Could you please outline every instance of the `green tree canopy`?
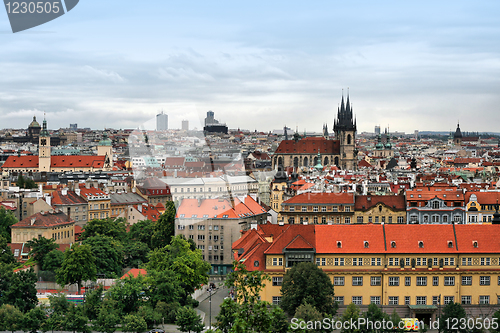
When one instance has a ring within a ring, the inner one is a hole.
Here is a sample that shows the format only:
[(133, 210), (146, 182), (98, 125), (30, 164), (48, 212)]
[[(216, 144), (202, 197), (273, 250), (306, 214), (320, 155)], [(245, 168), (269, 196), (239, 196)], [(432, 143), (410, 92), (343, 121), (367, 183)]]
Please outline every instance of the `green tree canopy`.
[(22, 326), (24, 331), (30, 331), (28, 332), (37, 331), (41, 329), (41, 328), (44, 324), (47, 318), (46, 319), (46, 314), (44, 310), (40, 307), (35, 307), (27, 312), (24, 317), (23, 320)]
[(447, 333), (467, 332), (467, 329), (460, 329), (460, 325), (457, 325), (457, 329), (454, 329), (452, 320), (458, 320), (459, 323), (462, 318), (466, 319), (466, 313), (464, 309), (461, 304), (457, 303), (449, 303), (443, 308), (439, 323), (440, 325), (440, 331)]
[(138, 241), (143, 243), (151, 247), (151, 242), (153, 231), (154, 222), (150, 220), (141, 220), (136, 223), (131, 225), (130, 228), (128, 235), (127, 233), (127, 238), (132, 241)]
[(64, 253), (61, 251), (56, 249), (49, 252), (45, 257), (43, 261), (43, 265), (42, 269), (45, 271), (49, 271), (54, 272), (59, 268), (61, 267), (64, 260)]
[(16, 307), (9, 304), (3, 304), (0, 308), (0, 329), (3, 330), (11, 331), (13, 332), (22, 328), (23, 320), (23, 315), (21, 311)]
[(203, 330), (204, 326), (201, 321), (201, 319), (194, 309), (185, 306), (178, 309), (177, 313), (177, 317), (176, 324), (181, 332), (195, 332), (199, 333)]
[(151, 238), (151, 242), (152, 248), (162, 248), (170, 244), (175, 232), (175, 219), (176, 211), (174, 202), (168, 201), (166, 204), (165, 211), (153, 225), (153, 232)]
[(64, 260), (60, 269), (56, 273), (56, 282), (62, 286), (69, 284), (78, 284), (78, 294), (80, 294), (82, 281), (87, 280), (95, 280), (97, 272), (95, 262), (95, 258), (92, 253), (91, 247), (88, 245), (82, 245), (74, 244), (71, 248), (66, 250), (64, 254)]
[(18, 221), (10, 210), (6, 210), (3, 206), (1, 207), (0, 208), (0, 236), (1, 236), (7, 240), (7, 243), (11, 243), (11, 226), (17, 223)]
[(48, 296), (50, 305), (51, 310), (52, 308), (52, 313), (55, 313), (63, 315), (68, 311), (70, 304), (66, 297), (67, 296), (63, 293), (56, 293), (58, 294), (53, 294)]
[(83, 240), (93, 236), (102, 235), (111, 237), (122, 242), (126, 239), (127, 233), (127, 223), (125, 219), (121, 218), (108, 218), (106, 219), (94, 219), (90, 221), (85, 225), (84, 230), (82, 234), (80, 239)]
[(3, 264), (11, 264), (16, 262), (15, 258), (10, 247), (8, 245), (6, 237), (0, 236), (0, 265)]
[(144, 332), (147, 328), (147, 326), (146, 322), (143, 318), (138, 315), (130, 314), (131, 315), (126, 315), (123, 320), (124, 324), (123, 330), (126, 332), (134, 332), (139, 333)]
[(27, 246), (31, 248), (29, 253), (34, 259), (38, 264), (41, 269), (44, 264), (44, 260), (47, 254), (52, 251), (59, 248), (59, 246), (54, 239), (48, 239), (44, 237), (39, 238), (34, 238), (26, 243)]
[[(353, 303), (352, 303), (350, 304), (349, 304), (341, 318), (342, 323), (343, 322), (354, 322), (358, 322), (360, 315), (360, 311), (358, 307)], [(359, 327), (352, 327), (349, 325), (344, 326), (343, 324), (341, 331), (341, 333), (358, 333), (359, 331)]]
[(238, 303), (228, 299), (223, 302), (222, 310), (217, 318), (217, 328), (224, 332), (275, 332), (284, 333), (288, 331), (288, 322), (284, 313), (281, 309), (273, 307), (267, 302), (260, 300), (260, 293), (265, 285), (265, 281), (269, 281), (269, 277), (260, 271), (248, 271), (244, 265), (234, 262), (234, 271), (230, 273), (226, 281), (227, 286), (235, 287)]
[(128, 276), (123, 279), (117, 280), (115, 284), (108, 290), (106, 298), (113, 300), (120, 309), (122, 313), (127, 314), (138, 312), (139, 307), (145, 304), (147, 297), (146, 292), (148, 288), (146, 277), (139, 275), (136, 277)]
[(147, 266), (148, 272), (155, 270), (161, 272), (168, 270), (175, 272), (186, 294), (192, 294), (197, 287), (208, 282), (208, 273), (210, 269), (210, 264), (204, 261), (200, 250), (191, 250), (190, 245), (186, 240), (181, 237), (177, 236), (172, 238), (171, 244), (162, 248), (153, 250), (150, 254)]
[(26, 312), (35, 307), (38, 302), (36, 287), (37, 277), (33, 270), (33, 269), (13, 273), (14, 265), (0, 265), (0, 305), (5, 304), (13, 305), (23, 312)]
[(301, 304), (306, 302), (314, 307), (323, 314), (328, 315), (335, 315), (338, 306), (334, 300), (334, 288), (329, 277), (319, 268), (311, 262), (301, 262), (294, 266), (286, 272), (283, 278), (283, 282), (281, 290), (282, 296), (280, 305), (288, 314), (293, 315)]
[(108, 236), (100, 234), (95, 235), (87, 238), (83, 241), (83, 245), (89, 245), (91, 248), (92, 254), (95, 259), (97, 274), (105, 274), (106, 277), (111, 278), (116, 278), (121, 276), (123, 257), (123, 247), (120, 241)]
[(138, 268), (144, 264), (148, 262), (148, 256), (151, 249), (147, 244), (140, 241), (131, 240), (124, 243), (124, 254), (123, 267)]
[(69, 308), (65, 316), (64, 323), (63, 325), (66, 330), (76, 332), (90, 333), (90, 327), (86, 324), (88, 324), (88, 318), (84, 315), (83, 306), (78, 306), (74, 304), (70, 304)]

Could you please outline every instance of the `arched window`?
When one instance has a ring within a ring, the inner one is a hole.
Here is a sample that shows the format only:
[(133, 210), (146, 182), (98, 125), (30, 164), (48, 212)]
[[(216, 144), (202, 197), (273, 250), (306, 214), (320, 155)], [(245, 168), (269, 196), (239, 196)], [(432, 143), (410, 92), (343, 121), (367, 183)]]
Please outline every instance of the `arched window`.
[(294, 167), (298, 167), (299, 165), (298, 157), (296, 157), (295, 156), (294, 161), (293, 163)]
[(327, 166), (329, 165), (329, 161), (328, 157), (325, 157), (324, 160), (324, 165)]
[(282, 157), (278, 157), (278, 165), (281, 166), (283, 165), (283, 161)]
[(348, 134), (347, 139), (347, 144), (350, 145), (351, 143), (351, 136), (352, 135)]
[(305, 167), (309, 166), (308, 162), (308, 158), (306, 157), (304, 157), (303, 164), (303, 166), (307, 166)]
[(334, 162), (335, 165), (338, 166), (339, 166), (339, 158), (337, 157), (335, 157)]
[(314, 161), (313, 165), (317, 165), (318, 163), (318, 157), (316, 157), (318, 156), (314, 157)]

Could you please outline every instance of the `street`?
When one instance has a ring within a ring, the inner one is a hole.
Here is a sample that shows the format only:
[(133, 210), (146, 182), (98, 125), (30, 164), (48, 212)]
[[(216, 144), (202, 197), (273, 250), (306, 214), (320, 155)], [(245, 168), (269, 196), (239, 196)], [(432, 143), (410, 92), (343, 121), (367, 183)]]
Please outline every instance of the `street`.
[[(226, 286), (221, 286), (212, 293), (212, 298), (211, 321), (212, 327), (215, 322), (215, 317), (219, 314), (220, 306), (224, 300), (225, 297), (229, 297), (229, 290)], [(207, 291), (207, 298), (201, 301), (197, 309), (202, 310), (205, 314), (205, 325), (208, 327), (209, 323), (210, 303), (209, 302), (210, 299)]]

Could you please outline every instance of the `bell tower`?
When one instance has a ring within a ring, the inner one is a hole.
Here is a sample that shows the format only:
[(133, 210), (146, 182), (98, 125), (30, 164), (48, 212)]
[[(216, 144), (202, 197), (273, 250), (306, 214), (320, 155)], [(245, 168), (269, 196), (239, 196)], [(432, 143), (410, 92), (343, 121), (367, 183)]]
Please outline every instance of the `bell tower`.
[(339, 166), (345, 170), (355, 170), (357, 166), (357, 152), (355, 148), (356, 128), (356, 121), (353, 117), (352, 109), (349, 98), (349, 94), (348, 93), (346, 102), (344, 105), (344, 96), (342, 95), (341, 105), (339, 106), (337, 116), (334, 120), (334, 130), (336, 139), (340, 141), (340, 157)]
[(50, 136), (47, 129), (47, 123), (45, 117), (44, 117), (42, 130), (40, 131), (39, 140), (39, 153), (38, 151), (39, 159), (39, 172), (49, 172), (51, 163), (51, 155)]

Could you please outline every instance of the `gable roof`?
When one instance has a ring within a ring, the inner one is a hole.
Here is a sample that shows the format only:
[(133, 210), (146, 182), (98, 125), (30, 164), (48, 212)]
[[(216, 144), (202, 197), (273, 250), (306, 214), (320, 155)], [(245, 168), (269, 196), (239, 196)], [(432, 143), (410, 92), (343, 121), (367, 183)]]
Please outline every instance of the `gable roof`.
[(354, 194), (352, 193), (340, 192), (342, 193), (329, 193), (323, 192), (321, 193), (303, 193), (295, 196), (282, 203), (285, 204), (321, 204), (333, 204), (337, 203), (342, 204), (354, 204)]
[(51, 212), (43, 212), (37, 213), (26, 218), (13, 225), (12, 228), (49, 228), (57, 226), (61, 226), (74, 223), (74, 221), (68, 218), (68, 216), (60, 211), (55, 211)]
[(87, 203), (82, 197), (78, 195), (73, 191), (68, 190), (66, 191), (66, 195), (63, 195), (63, 189), (59, 189), (55, 191), (54, 190), (51, 194), (52, 198), (51, 204), (54, 205), (74, 205), (87, 204)]
[(404, 195), (356, 195), (355, 198), (355, 210), (366, 211), (379, 204), (379, 203), (393, 210), (406, 211), (405, 199)]
[(335, 155), (340, 155), (340, 140), (328, 140), (322, 137), (307, 137), (297, 141), (293, 140), (283, 140), (278, 147), (275, 152), (275, 154), (316, 154), (320, 151), (320, 154)]

